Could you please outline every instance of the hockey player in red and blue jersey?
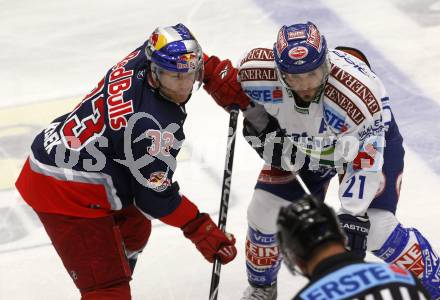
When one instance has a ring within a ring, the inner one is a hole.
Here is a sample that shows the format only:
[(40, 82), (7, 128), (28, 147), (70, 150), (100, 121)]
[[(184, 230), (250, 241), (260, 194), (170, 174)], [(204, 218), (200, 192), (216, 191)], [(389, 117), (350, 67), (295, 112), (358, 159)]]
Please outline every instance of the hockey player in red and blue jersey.
[(196, 205), (179, 192), (178, 182), (172, 181), (176, 166), (176, 157), (185, 138), (183, 127), (186, 117), (185, 104), (200, 85), (203, 74), (202, 49), (192, 34), (183, 24), (167, 27), (158, 27), (144, 44), (132, 52), (110, 69), (94, 89), (70, 112), (56, 119), (36, 137), (31, 147), (31, 152), (16, 183), (16, 187), (26, 202), (36, 211), (63, 263), (84, 299), (131, 299), (129, 282), (139, 253), (146, 246), (151, 230), (151, 219), (159, 219), (165, 223), (182, 229), (184, 236), (191, 240), (206, 259), (212, 263), (217, 256), (224, 265), (234, 259), (236, 252), (234, 237), (221, 231), (213, 222), (208, 214), (200, 213)]
[(281, 259), (276, 234), (276, 217), (280, 208), (303, 197), (304, 191), (295, 175), (301, 177), (315, 197), (324, 201), (328, 185), (332, 177), (339, 173), (340, 183), (338, 195), (341, 205), (339, 218), (349, 240), (348, 246), (353, 253), (363, 258), (367, 249), (388, 263), (395, 264), (410, 271), (420, 279), (433, 298), (440, 298), (440, 261), (436, 252), (417, 229), (405, 227), (395, 216), (400, 191), (404, 155), (403, 140), (391, 110), (389, 98), (380, 78), (371, 70), (365, 57), (358, 51), (346, 48), (328, 50), (325, 38), (312, 22), (281, 27), (273, 47), (253, 49), (245, 53), (236, 70), (228, 60), (220, 61), (215, 55), (206, 59), (204, 87), (220, 106), (239, 105), (244, 115), (244, 135), (247, 140), (267, 164), (260, 173), (253, 196), (248, 208), (248, 232), (246, 244), (246, 263), (249, 285), (242, 299), (275, 300), (277, 295), (276, 281)]

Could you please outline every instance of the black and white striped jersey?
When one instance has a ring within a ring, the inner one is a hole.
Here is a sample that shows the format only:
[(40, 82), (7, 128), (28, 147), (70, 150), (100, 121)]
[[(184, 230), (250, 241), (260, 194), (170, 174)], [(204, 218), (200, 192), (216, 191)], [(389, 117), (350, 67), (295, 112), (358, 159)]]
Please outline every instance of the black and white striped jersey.
[(344, 253), (324, 260), (316, 267), (309, 283), (295, 296), (294, 300), (333, 300), (346, 299), (369, 300), (430, 300), (429, 295), (418, 280), (410, 272), (401, 269), (393, 265), (389, 265), (384, 263), (367, 263), (356, 258), (351, 253)]

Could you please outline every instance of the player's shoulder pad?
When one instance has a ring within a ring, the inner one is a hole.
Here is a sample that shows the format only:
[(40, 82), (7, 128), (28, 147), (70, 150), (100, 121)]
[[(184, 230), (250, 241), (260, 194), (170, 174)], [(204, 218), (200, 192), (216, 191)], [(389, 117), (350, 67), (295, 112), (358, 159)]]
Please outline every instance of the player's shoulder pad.
[(114, 73), (112, 78), (110, 78), (110, 82), (114, 80), (114, 78), (121, 77), (126, 77), (132, 70), (136, 70), (146, 65), (146, 61), (147, 61), (145, 53), (142, 46), (140, 46), (133, 51), (127, 55), (112, 67), (109, 73)]
[(380, 114), (382, 109), (381, 102), (381, 96), (383, 92), (383, 87), (380, 81), (364, 62), (344, 52), (335, 50), (330, 50), (330, 56), (331, 66), (329, 79), (325, 89), (325, 96), (330, 101), (327, 101), (330, 106), (337, 106), (344, 111), (353, 121), (357, 126), (365, 120), (371, 119)]
[(252, 100), (261, 104), (269, 105), (282, 103), (283, 95), (283, 91), (275, 66), (273, 50), (268, 48), (260, 47), (247, 51), (240, 61), (238, 67), (238, 80), (241, 84), (243, 90)]
[(366, 63), (366, 64), (371, 70), (371, 66), (365, 54), (360, 50), (356, 48), (345, 46), (339, 46), (334, 49), (336, 50), (342, 51), (344, 52), (352, 55), (357, 58)]
[(375, 80), (377, 76), (370, 68), (366, 62), (351, 54), (342, 50), (336, 49), (329, 49), (329, 54), (332, 64), (342, 65), (350, 69), (355, 73), (358, 73), (359, 76), (369, 78)]
[(245, 54), (240, 61), (238, 67), (238, 75), (240, 82), (255, 81), (278, 81), (275, 67), (273, 50), (268, 48), (253, 48), (245, 53)]
[(273, 49), (262, 47), (257, 47), (259, 48), (254, 48), (247, 51), (245, 53), (240, 61), (239, 66), (240, 67), (249, 62), (253, 63), (260, 62), (273, 62), (274, 60), (274, 56)]

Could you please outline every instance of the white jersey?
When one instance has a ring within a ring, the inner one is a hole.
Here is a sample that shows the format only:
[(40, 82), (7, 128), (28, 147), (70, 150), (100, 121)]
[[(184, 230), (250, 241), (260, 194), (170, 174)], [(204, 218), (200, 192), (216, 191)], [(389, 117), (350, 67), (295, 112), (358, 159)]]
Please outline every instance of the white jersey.
[[(360, 215), (366, 212), (369, 205), (374, 198), (381, 184), (381, 168), (383, 161), (384, 134), (385, 130), (381, 99), (387, 99), (384, 87), (380, 80), (368, 67), (364, 62), (344, 52), (336, 50), (329, 50), (329, 56), (331, 64), (330, 75), (321, 93), (306, 109), (296, 105), (293, 93), (282, 85), (278, 78), (272, 49), (256, 48), (248, 52), (241, 61), (238, 68), (238, 78), (244, 91), (253, 101), (257, 106), (262, 105), (266, 111), (277, 119), (281, 127), (291, 139), (292, 143), (297, 147), (297, 161), (301, 156), (308, 155), (311, 159), (310, 169), (322, 165), (341, 167), (343, 161), (347, 165), (344, 176), (339, 189), (339, 195), (343, 211), (355, 215)], [(359, 152), (365, 152), (374, 156), (375, 164), (371, 167), (354, 170), (352, 162)]]

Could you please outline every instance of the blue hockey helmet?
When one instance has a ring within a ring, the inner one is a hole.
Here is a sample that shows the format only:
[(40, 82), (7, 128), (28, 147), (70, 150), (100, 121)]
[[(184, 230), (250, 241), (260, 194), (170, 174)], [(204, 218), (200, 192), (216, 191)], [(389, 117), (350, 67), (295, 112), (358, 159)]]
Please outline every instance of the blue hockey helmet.
[(320, 34), (316, 26), (311, 22), (296, 24), (288, 26), (284, 26), (279, 30), (276, 42), (273, 47), (275, 60), (278, 70), (284, 73), (295, 74), (306, 73), (316, 69), (325, 63), (327, 58), (327, 44), (324, 36)]
[(203, 70), (203, 52), (197, 40), (185, 25), (180, 23), (174, 26), (156, 28), (149, 38), (146, 44), (145, 50), (148, 61), (149, 60), (157, 66), (171, 72), (188, 73)]
[[(174, 26), (162, 27), (156, 28), (147, 41), (145, 47), (145, 53), (149, 63), (149, 78), (151, 85), (169, 100), (179, 103), (184, 103), (189, 100), (193, 91), (198, 90), (202, 84), (203, 76), (203, 53), (201, 48), (196, 39), (186, 26), (180, 23)], [(170, 78), (167, 74), (169, 72), (178, 74)]]

